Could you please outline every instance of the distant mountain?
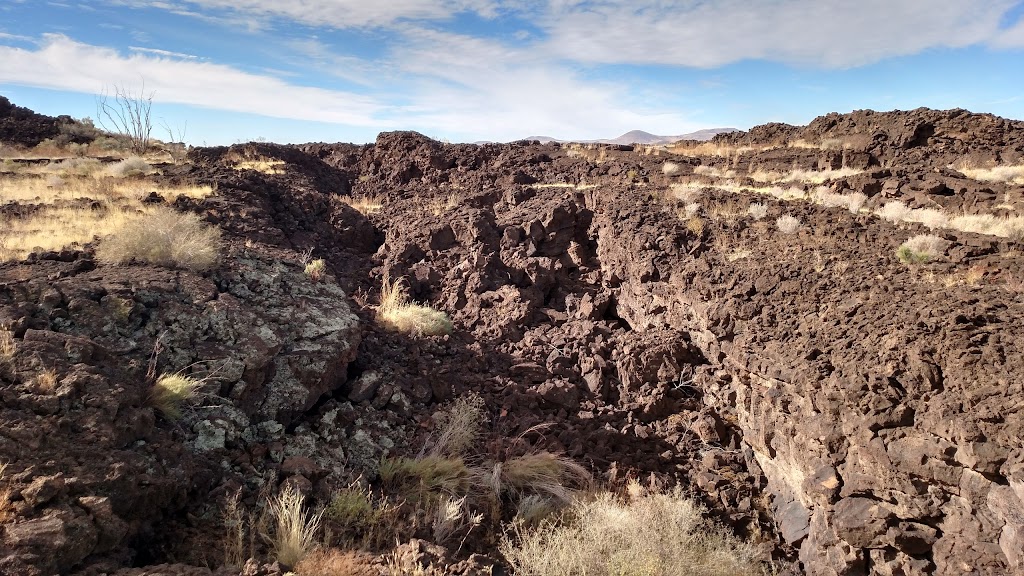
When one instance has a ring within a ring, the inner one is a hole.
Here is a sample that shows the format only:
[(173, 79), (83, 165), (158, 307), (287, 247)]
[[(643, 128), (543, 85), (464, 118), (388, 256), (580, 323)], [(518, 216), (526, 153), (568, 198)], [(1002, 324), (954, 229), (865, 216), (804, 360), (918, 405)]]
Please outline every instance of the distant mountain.
[(711, 139), (719, 133), (729, 133), (740, 131), (734, 128), (709, 128), (686, 134), (663, 136), (639, 130), (630, 131), (614, 139), (584, 140), (562, 140), (547, 136), (530, 136), (522, 140), (536, 140), (543, 143), (556, 142), (569, 142), (615, 144), (642, 144), (647, 145), (666, 144), (682, 140), (695, 140), (706, 141)]

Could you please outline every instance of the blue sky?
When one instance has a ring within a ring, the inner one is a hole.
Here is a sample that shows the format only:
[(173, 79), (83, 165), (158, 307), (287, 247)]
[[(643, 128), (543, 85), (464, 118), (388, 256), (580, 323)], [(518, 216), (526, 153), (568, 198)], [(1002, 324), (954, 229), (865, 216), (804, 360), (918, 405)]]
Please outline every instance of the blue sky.
[(804, 124), (820, 114), (858, 109), (963, 108), (1024, 120), (1024, 0), (444, 0), (0, 0), (0, 95), (46, 114), (96, 117), (95, 95), (116, 85), (154, 93), (155, 136), (164, 138), (163, 123), (178, 131), (187, 125), (186, 139), (195, 144), (226, 144), (260, 138), (281, 142), (334, 141), (369, 142), (382, 130), (411, 129), (449, 141), (510, 140), (536, 134), (569, 139), (610, 138), (635, 128), (667, 136), (722, 125), (743, 128), (770, 121)]

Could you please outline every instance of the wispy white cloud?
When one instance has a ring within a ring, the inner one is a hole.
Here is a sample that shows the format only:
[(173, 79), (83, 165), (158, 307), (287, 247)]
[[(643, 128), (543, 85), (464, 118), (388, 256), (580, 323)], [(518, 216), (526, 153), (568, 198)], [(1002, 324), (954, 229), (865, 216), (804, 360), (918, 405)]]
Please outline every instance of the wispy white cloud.
[(501, 4), (498, 0), (395, 0), (377, 1), (355, 0), (303, 0), (298, 2), (271, 0), (115, 0), (120, 4), (138, 7), (151, 7), (178, 11), (182, 13), (202, 14), (204, 10), (223, 10), (268, 19), (283, 18), (311, 26), (341, 28), (369, 26), (384, 26), (405, 20), (445, 20), (464, 12), (472, 12), (485, 17), (495, 17)]
[(198, 56), (194, 55), (160, 49), (133, 46), (129, 46), (128, 49), (133, 52), (149, 54), (169, 58), (173, 58), (191, 60), (195, 60), (199, 58)]
[(81, 43), (62, 35), (46, 35), (38, 49), (32, 50), (0, 45), (0, 82), (93, 94), (112, 84), (137, 87), (141, 79), (145, 79), (146, 89), (155, 91), (157, 101), (176, 103), (283, 118), (339, 123), (357, 126), (379, 126), (382, 122), (375, 116), (385, 109), (381, 104), (363, 95), (289, 84), (273, 77), (248, 73), (225, 65), (164, 57), (141, 53), (123, 55), (115, 50)]
[(758, 59), (831, 68), (860, 66), (894, 56), (914, 54), (929, 48), (952, 48), (999, 42), (999, 22), (1017, 0), (862, 0), (856, 3), (843, 0), (776, 0), (769, 2), (752, 2), (748, 0), (684, 1), (642, 0), (628, 2), (597, 0), (588, 2), (553, 0), (541, 23), (549, 34), (548, 48), (568, 60), (597, 63), (648, 63), (711, 68), (742, 60)]
[(603, 137), (612, 132), (623, 132), (640, 127), (665, 133), (690, 131), (697, 125), (680, 113), (656, 106), (657, 100), (638, 101), (628, 88), (620, 83), (585, 78), (566, 66), (549, 61), (538, 50), (513, 48), (497, 41), (425, 29), (408, 29), (391, 58), (414, 83), (416, 113), (409, 118), (420, 124), (465, 134), (488, 134), (497, 139), (521, 138), (530, 133), (574, 138)]

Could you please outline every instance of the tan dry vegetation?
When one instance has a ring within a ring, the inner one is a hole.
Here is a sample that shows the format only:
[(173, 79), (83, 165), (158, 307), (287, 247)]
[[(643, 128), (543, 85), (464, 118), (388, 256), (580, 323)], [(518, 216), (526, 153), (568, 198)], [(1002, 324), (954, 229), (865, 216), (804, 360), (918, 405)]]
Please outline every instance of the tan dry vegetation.
[(1024, 165), (997, 165), (985, 167), (979, 167), (967, 162), (961, 162), (949, 167), (960, 172), (968, 177), (981, 182), (994, 183), (1002, 183), (1018, 185), (1024, 185)]
[(972, 233), (1001, 237), (1016, 240), (1024, 239), (1024, 216), (1002, 216), (991, 214), (951, 214), (932, 208), (911, 208), (899, 201), (890, 201), (873, 212), (878, 216), (893, 223), (908, 222), (920, 223), (932, 229), (949, 229)]
[(377, 195), (365, 195), (358, 197), (348, 197), (342, 198), (342, 202), (348, 205), (354, 209), (365, 215), (369, 215), (377, 212), (381, 210), (383, 206), (383, 198)]
[(304, 506), (305, 497), (293, 486), (289, 485), (281, 491), (277, 497), (270, 500), (267, 507), (274, 522), (274, 531), (272, 543), (277, 560), (288, 567), (294, 567), (316, 548), (316, 539), (321, 523), (323, 512), (308, 514)]
[(731, 145), (712, 142), (704, 142), (697, 144), (680, 142), (668, 146), (667, 150), (673, 154), (691, 156), (712, 156), (726, 158), (735, 158), (748, 153), (761, 152), (771, 150), (779, 147), (774, 145), (742, 146)]
[(453, 328), (451, 321), (445, 313), (424, 305), (414, 303), (409, 300), (407, 289), (403, 279), (397, 279), (393, 282), (385, 275), (382, 286), (379, 306), (377, 308), (377, 318), (379, 323), (390, 330), (421, 336), (431, 336), (447, 334), (451, 332)]
[(10, 362), (14, 357), (16, 350), (16, 346), (13, 333), (9, 330), (0, 328), (0, 363)]
[(154, 384), (148, 398), (149, 404), (166, 418), (173, 421), (181, 417), (181, 407), (183, 403), (193, 398), (205, 383), (205, 379), (199, 379), (179, 373), (161, 375)]
[(328, 550), (316, 550), (310, 553), (295, 565), (294, 569), (297, 576), (379, 576), (380, 573), (372, 563), (374, 558), (367, 554), (355, 551), (343, 551), (335, 549)]
[(0, 462), (0, 482), (3, 486), (0, 490), (0, 526), (10, 520), (14, 515), (14, 511), (11, 505), (12, 488), (6, 483), (6, 471), (9, 463), (4, 462)]
[(104, 238), (97, 249), (97, 259), (108, 264), (125, 264), (135, 260), (161, 266), (199, 271), (208, 270), (217, 263), (220, 247), (220, 229), (206, 223), (196, 214), (178, 212), (165, 204), (151, 207), (145, 214), (131, 216), (121, 229)]
[[(141, 201), (150, 193), (155, 192), (171, 203), (179, 197), (203, 198), (215, 192), (212, 187), (204, 185), (173, 185), (140, 180), (120, 180), (82, 176), (51, 176), (11, 176), (0, 178), (0, 202), (36, 206), (21, 217), (15, 211), (9, 212), (0, 229), (0, 261), (20, 260), (36, 249), (51, 250), (80, 246), (119, 231), (140, 215), (150, 213), (156, 208)], [(93, 200), (87, 203), (80, 200)]]
[(40, 371), (33, 380), (37, 391), (42, 394), (50, 394), (56, 389), (58, 381), (58, 374), (53, 368), (48, 368)]
[(863, 170), (851, 168), (841, 168), (839, 169), (816, 170), (794, 169), (786, 172), (772, 171), (759, 169), (751, 171), (749, 177), (757, 182), (770, 183), (786, 183), (821, 184), (830, 180), (834, 180), (860, 174)]
[(520, 525), (502, 541), (500, 549), (517, 576), (560, 576), (568, 574), (585, 574), (593, 576), (726, 576), (760, 575), (763, 571), (751, 546), (729, 535), (721, 528), (704, 519), (704, 510), (677, 489), (667, 493), (633, 490), (634, 496), (621, 499), (610, 493), (603, 493), (589, 499), (576, 500), (566, 520), (544, 522), (536, 528), (525, 528)]

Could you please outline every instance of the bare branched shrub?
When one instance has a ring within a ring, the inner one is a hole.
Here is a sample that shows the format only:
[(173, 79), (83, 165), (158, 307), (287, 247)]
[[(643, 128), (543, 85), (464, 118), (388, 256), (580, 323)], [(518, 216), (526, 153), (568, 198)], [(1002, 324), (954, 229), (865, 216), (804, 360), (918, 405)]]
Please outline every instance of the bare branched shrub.
[(897, 250), (897, 256), (901, 262), (908, 264), (920, 264), (927, 263), (943, 253), (947, 242), (943, 239), (934, 235), (929, 234), (915, 236), (903, 243)]
[(137, 93), (124, 86), (114, 86), (112, 97), (106, 89), (97, 98), (97, 117), (102, 127), (107, 130), (121, 134), (131, 142), (131, 152), (140, 155), (146, 153), (150, 147), (152, 129), (151, 110), (155, 92), (146, 93), (144, 81), (142, 87)]
[(606, 492), (592, 499), (576, 501), (568, 518), (563, 522), (544, 522), (534, 529), (517, 525), (513, 534), (501, 541), (500, 550), (517, 576), (560, 576), (568, 574), (585, 574), (595, 576), (733, 576), (760, 575), (762, 571), (753, 548), (704, 518), (701, 506), (688, 499), (678, 489), (668, 493), (643, 493), (629, 500), (621, 500)]
[(776, 220), (776, 225), (779, 231), (785, 234), (793, 234), (801, 227), (801, 223), (799, 219), (790, 215), (783, 215)]
[(217, 263), (220, 245), (220, 230), (203, 222), (196, 214), (178, 212), (168, 206), (157, 206), (151, 211), (132, 220), (120, 231), (104, 239), (97, 250), (97, 258), (102, 262), (110, 264), (123, 264), (135, 260), (162, 266), (183, 268), (195, 271), (207, 270)]
[(385, 275), (382, 285), (380, 303), (377, 309), (377, 317), (379, 322), (388, 329), (409, 334), (430, 336), (450, 333), (453, 327), (451, 321), (445, 313), (426, 306), (413, 303), (409, 301), (406, 287), (402, 279), (398, 279), (393, 282)]
[(304, 496), (293, 486), (289, 485), (281, 491), (277, 497), (270, 500), (268, 506), (275, 525), (274, 536), (272, 542), (277, 560), (288, 567), (294, 567), (307, 555), (315, 549), (316, 537), (321, 524), (322, 512), (308, 515), (304, 508)]
[(761, 220), (767, 216), (769, 208), (766, 204), (760, 203), (751, 203), (748, 207), (747, 213), (755, 220)]
[(434, 414), (433, 418), (436, 428), (436, 436), (430, 454), (438, 456), (462, 456), (473, 446), (480, 434), (483, 424), (486, 420), (484, 400), (474, 392), (455, 400), (449, 407)]

